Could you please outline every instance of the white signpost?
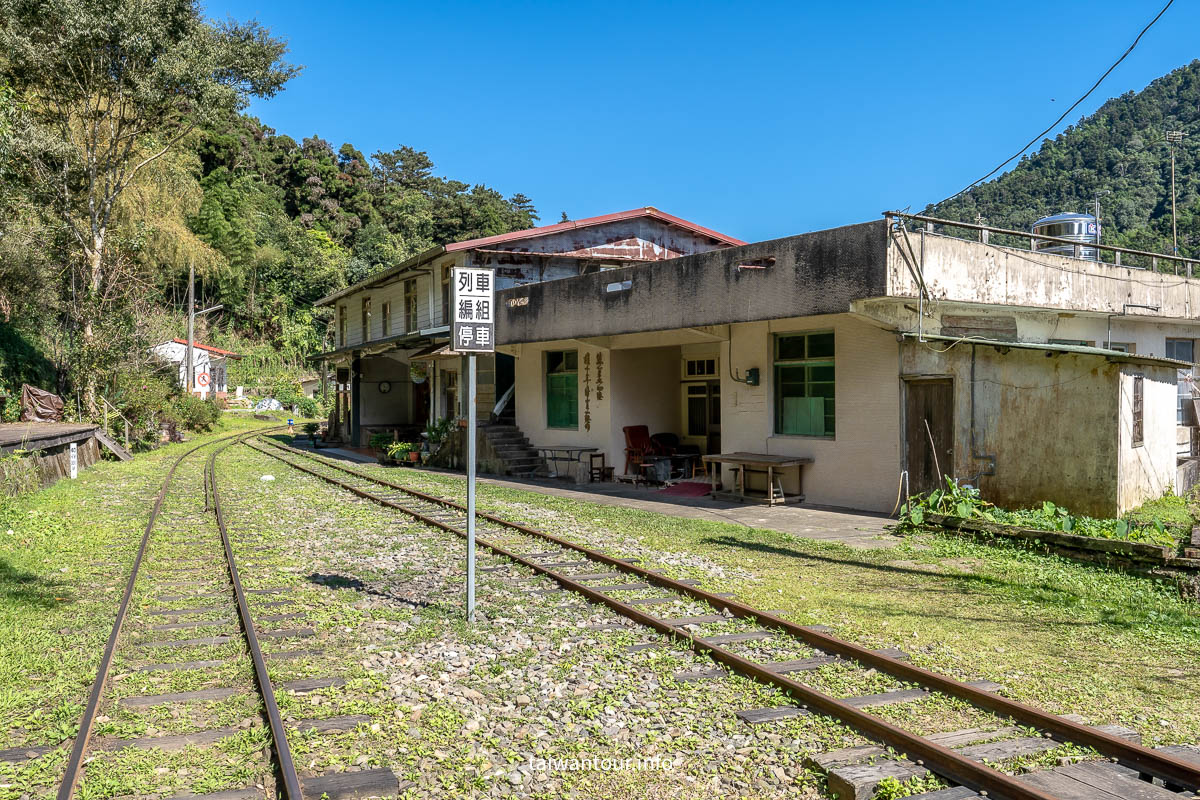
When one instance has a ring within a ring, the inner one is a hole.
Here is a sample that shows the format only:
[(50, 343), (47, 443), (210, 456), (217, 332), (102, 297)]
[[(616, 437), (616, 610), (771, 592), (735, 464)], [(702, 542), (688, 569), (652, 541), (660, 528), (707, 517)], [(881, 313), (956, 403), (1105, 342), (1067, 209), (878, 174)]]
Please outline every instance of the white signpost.
[(77, 443), (71, 442), (69, 450), (69, 458), (70, 478), (75, 480), (78, 476), (78, 456)]
[(467, 574), (467, 620), (473, 623), (475, 615), (475, 495), (477, 423), (476, 402), (476, 352), (494, 353), (495, 313), (494, 271), (486, 268), (454, 268), (452, 278), (453, 294), (452, 298), (453, 316), (451, 347), (455, 352), (468, 354), (467, 398), (468, 406), (467, 450), (468, 496), (467, 509), (468, 525)]

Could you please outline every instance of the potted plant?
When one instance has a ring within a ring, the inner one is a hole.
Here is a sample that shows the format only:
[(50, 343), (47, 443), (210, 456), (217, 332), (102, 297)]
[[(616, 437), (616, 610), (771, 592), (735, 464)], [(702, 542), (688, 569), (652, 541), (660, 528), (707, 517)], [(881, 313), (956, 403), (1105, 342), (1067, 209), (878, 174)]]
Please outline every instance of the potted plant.
[(303, 425), (303, 433), (307, 434), (310, 439), (313, 449), (317, 449), (317, 436), (320, 429), (320, 424), (317, 422), (308, 422)]
[(386, 452), (389, 459), (395, 463), (403, 463), (410, 460), (410, 455), (419, 455), (419, 453), (413, 449), (413, 444), (408, 442), (391, 442), (388, 446)]

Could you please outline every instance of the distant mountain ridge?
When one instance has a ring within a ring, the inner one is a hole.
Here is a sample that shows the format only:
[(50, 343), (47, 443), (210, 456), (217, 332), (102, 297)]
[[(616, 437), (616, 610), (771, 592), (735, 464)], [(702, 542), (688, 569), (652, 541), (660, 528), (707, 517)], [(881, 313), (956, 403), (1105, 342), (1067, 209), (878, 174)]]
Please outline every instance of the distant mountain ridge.
[(1040, 217), (1065, 211), (1090, 212), (1099, 192), (1104, 243), (1169, 254), (1171, 247), (1170, 151), (1164, 134), (1171, 129), (1188, 134), (1176, 149), (1176, 189), (1180, 255), (1200, 258), (1200, 59), (1153, 81), (1145, 89), (1110, 99), (1095, 112), (1052, 139), (1046, 139), (1038, 151), (1024, 158), (1010, 171), (950, 201), (925, 207), (924, 214), (971, 223), (980, 215), (992, 226), (1023, 230)]

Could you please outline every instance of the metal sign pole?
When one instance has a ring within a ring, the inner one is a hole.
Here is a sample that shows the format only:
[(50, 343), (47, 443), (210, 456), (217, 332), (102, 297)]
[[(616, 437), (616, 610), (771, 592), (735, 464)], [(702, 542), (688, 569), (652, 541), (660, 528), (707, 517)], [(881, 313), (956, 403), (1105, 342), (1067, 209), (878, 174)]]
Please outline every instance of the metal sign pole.
[(467, 468), (467, 585), (466, 600), (467, 622), (475, 622), (475, 540), (476, 518), (475, 513), (477, 422), (477, 353), (493, 353), (495, 348), (495, 302), (494, 271), (485, 267), (455, 267), (452, 272), (452, 305), (451, 346), (454, 351), (467, 356), (467, 444), (466, 448)]
[(467, 468), (468, 481), (467, 488), (467, 618), (468, 622), (475, 622), (475, 531), (476, 525), (475, 506), (476, 458), (477, 417), (476, 406), (477, 389), (476, 384), (476, 356), (472, 353), (468, 358), (468, 393)]

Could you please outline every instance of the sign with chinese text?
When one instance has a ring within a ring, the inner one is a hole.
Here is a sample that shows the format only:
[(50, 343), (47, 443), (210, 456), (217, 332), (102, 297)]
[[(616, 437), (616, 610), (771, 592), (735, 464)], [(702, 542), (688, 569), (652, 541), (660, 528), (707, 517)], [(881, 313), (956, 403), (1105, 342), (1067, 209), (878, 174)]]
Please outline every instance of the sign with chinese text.
[(495, 315), (494, 310), (495, 302), (494, 275), (493, 270), (485, 268), (454, 268), (452, 276), (452, 297), (453, 317), (451, 347), (453, 351), (462, 353), (479, 352), (494, 352)]

